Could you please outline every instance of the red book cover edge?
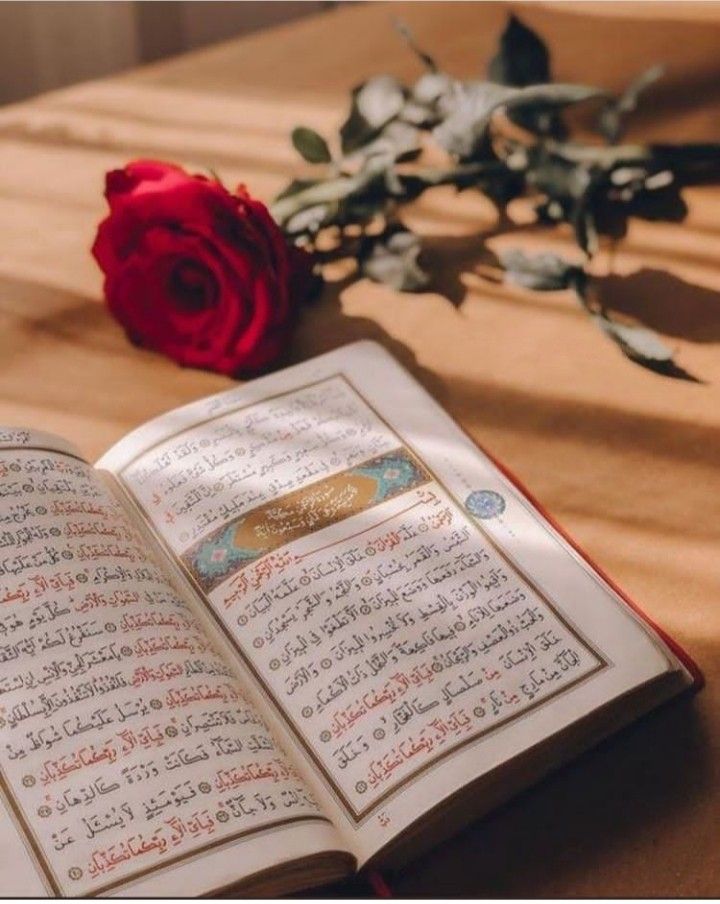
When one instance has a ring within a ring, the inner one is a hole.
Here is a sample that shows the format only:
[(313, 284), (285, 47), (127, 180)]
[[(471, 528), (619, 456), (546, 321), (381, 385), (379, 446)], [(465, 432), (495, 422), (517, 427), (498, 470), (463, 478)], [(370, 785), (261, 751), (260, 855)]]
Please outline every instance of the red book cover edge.
[(476, 443), (499, 470), (585, 561), (662, 640), (687, 669), (693, 679), (693, 687), (697, 692), (705, 685), (705, 678), (700, 668), (687, 651), (672, 637), (663, 630), (591, 557), (568, 533), (517, 477), (514, 473), (484, 448)]
[[(700, 668), (687, 651), (673, 638), (662, 629), (591, 557), (568, 533), (510, 469), (503, 464), (483, 447), (475, 443), (498, 469), (586, 562), (642, 620), (646, 622), (671, 650), (689, 671), (693, 679), (693, 687), (697, 692), (705, 685), (705, 678)], [(393, 892), (380, 871), (372, 870), (367, 875), (368, 882), (378, 898), (393, 898)]]

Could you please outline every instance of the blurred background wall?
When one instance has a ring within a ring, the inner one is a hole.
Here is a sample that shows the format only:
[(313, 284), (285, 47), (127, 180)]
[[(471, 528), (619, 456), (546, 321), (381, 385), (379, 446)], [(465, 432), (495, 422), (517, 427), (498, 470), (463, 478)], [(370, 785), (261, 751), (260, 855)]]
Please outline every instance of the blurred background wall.
[(334, 5), (326, 0), (276, 0), (272, 2), (215, 2), (211, 0), (166, 0), (162, 2), (143, 2), (139, 0), (90, 0), (86, 2), (71, 0), (30, 0), (6, 0), (0, 3), (0, 103), (6, 103), (71, 83), (103, 75), (319, 11)]

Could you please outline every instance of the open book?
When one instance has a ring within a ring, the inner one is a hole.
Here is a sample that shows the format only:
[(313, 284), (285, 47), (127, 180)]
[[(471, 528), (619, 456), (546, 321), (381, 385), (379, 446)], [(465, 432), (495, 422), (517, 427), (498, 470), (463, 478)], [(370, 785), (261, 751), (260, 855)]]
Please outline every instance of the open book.
[(231, 887), (248, 894), (280, 894), (336, 880), (364, 867), (398, 864), (470, 821), (619, 726), (701, 681), (696, 666), (647, 622), (379, 345), (361, 342), (168, 413), (130, 433), (93, 467), (63, 439), (12, 427), (0, 431), (0, 894), (9, 895), (71, 894), (194, 895)]

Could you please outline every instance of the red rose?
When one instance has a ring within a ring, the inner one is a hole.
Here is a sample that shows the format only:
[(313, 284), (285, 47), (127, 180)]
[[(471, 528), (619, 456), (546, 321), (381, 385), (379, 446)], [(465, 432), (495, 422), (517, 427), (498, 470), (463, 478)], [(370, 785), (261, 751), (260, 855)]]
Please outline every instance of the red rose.
[(231, 374), (255, 372), (271, 364), (287, 345), (294, 317), (293, 287), (308, 286), (311, 258), (304, 252), (289, 245), (263, 204), (251, 198), (242, 185), (234, 196), (217, 181), (190, 175), (175, 165), (151, 161), (135, 161), (106, 175), (106, 194), (111, 214), (100, 224), (92, 251), (105, 275), (104, 289), (109, 308), (134, 342), (167, 355), (182, 364)]

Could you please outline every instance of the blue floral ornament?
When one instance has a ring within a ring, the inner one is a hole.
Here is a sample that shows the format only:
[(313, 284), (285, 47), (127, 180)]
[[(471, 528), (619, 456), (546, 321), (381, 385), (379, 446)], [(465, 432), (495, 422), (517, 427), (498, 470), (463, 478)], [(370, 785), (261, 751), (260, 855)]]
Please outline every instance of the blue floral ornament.
[(496, 491), (488, 490), (475, 490), (469, 494), (465, 501), (465, 506), (469, 513), (480, 519), (485, 520), (500, 516), (505, 511), (506, 505), (504, 497)]

